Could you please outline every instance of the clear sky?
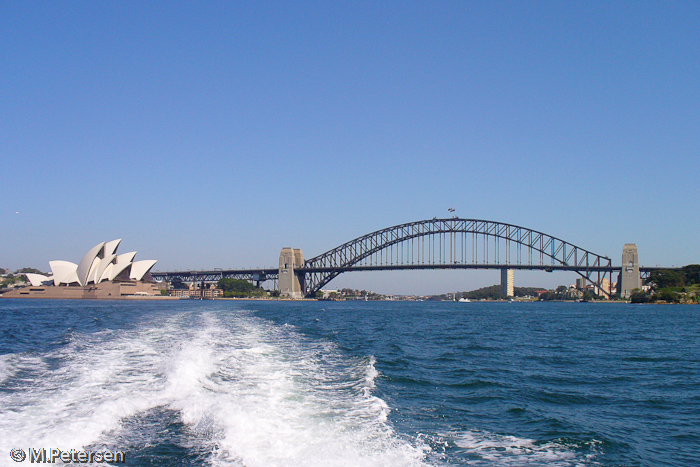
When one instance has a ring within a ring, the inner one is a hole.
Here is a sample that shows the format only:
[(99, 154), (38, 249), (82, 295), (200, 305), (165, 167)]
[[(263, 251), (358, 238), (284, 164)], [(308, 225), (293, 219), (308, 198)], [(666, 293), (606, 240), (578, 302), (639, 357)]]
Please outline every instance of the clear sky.
[[(700, 183), (700, 2), (483, 1), (319, 2), (5, 2), (0, 3), (0, 181), (3, 195), (0, 212), (0, 266), (14, 269), (26, 266), (47, 270), (53, 258), (76, 262), (99, 241), (124, 238), (120, 251), (139, 250), (138, 259), (159, 259), (156, 270), (276, 266), (281, 247), (301, 247), (307, 259), (371, 231), (401, 223), (450, 215), (506, 222), (542, 231), (620, 262), (623, 243), (637, 243), (642, 265), (681, 265), (700, 262)], [(344, 273), (328, 287), (359, 287), (387, 293), (433, 293), (474, 288), (499, 282), (498, 272)], [(562, 274), (516, 273), (516, 285), (551, 286), (574, 281)]]

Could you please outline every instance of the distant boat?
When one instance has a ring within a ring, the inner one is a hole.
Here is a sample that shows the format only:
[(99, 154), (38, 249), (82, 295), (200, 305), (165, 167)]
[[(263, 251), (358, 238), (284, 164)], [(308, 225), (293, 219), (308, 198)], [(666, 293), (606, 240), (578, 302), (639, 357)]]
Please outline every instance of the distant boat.
[(467, 298), (466, 298), (463, 297), (458, 300), (460, 302), (470, 302), (471, 300)]

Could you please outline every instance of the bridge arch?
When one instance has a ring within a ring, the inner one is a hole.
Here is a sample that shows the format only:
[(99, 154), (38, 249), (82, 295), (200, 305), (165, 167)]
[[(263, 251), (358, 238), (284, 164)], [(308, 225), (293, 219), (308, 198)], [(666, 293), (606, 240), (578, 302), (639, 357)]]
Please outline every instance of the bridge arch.
[(303, 272), (305, 276), (304, 287), (307, 295), (313, 295), (341, 273), (346, 271), (408, 269), (467, 269), (471, 268), (494, 269), (518, 269), (567, 270), (576, 272), (582, 277), (595, 284), (591, 274), (598, 272), (597, 284), (600, 284), (600, 273), (610, 272), (612, 268), (610, 258), (592, 252), (553, 236), (517, 225), (484, 220), (452, 217), (441, 219), (436, 218), (388, 227), (356, 238), (304, 262)]

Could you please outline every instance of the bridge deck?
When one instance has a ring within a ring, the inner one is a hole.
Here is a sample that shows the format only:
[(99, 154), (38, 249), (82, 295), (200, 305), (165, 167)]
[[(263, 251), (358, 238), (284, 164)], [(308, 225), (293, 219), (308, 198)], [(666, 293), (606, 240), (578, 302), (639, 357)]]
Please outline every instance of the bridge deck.
[[(543, 265), (509, 264), (427, 264), (423, 265), (389, 265), (367, 266), (331, 267), (301, 268), (294, 269), (301, 273), (320, 273), (336, 271), (340, 272), (363, 271), (416, 270), (443, 269), (487, 269), (542, 270), (547, 272), (562, 271), (621, 272), (621, 266), (605, 266), (585, 267), (570, 265)], [(229, 277), (263, 281), (276, 279), (278, 275), (278, 269), (268, 268), (244, 269), (189, 271), (151, 272), (153, 278), (160, 280), (172, 280), (176, 278), (185, 281), (201, 281), (210, 282)], [(645, 273), (661, 270), (679, 270), (682, 268), (656, 266), (650, 267), (640, 266), (640, 272)]]

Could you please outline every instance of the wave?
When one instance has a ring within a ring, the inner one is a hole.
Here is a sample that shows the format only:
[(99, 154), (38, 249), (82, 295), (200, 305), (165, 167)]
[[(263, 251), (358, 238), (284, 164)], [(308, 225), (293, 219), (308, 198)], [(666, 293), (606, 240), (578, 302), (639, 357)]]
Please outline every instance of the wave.
[(178, 433), (179, 447), (207, 457), (207, 463), (216, 466), (421, 466), (430, 447), (418, 441), (401, 439), (386, 420), (391, 410), (385, 401), (373, 394), (378, 373), (373, 356), (348, 358), (327, 341), (311, 341), (295, 331), (294, 326), (277, 326), (244, 312), (205, 312), (189, 311), (155, 319), (136, 328), (120, 333), (110, 330), (88, 334), (73, 332), (63, 345), (40, 356), (41, 363), (25, 361), (18, 354), (0, 360), (0, 374), (8, 384), (19, 371), (33, 372), (33, 377), (0, 395), (4, 414), (0, 418), (0, 452), (20, 447), (75, 449), (106, 447), (117, 449), (125, 445), (144, 452), (157, 438), (155, 430), (164, 430), (161, 421), (168, 419), (167, 432)]
[(541, 441), (474, 430), (474, 431), (459, 432), (443, 435), (445, 439), (450, 441), (459, 448), (458, 455), (463, 458), (462, 463), (475, 466), (521, 466), (574, 467), (590, 465), (598, 465), (595, 459), (601, 442), (595, 440), (587, 442), (580, 442), (564, 439)]

